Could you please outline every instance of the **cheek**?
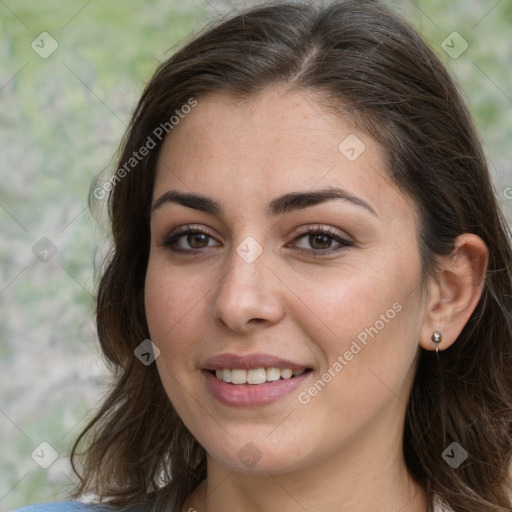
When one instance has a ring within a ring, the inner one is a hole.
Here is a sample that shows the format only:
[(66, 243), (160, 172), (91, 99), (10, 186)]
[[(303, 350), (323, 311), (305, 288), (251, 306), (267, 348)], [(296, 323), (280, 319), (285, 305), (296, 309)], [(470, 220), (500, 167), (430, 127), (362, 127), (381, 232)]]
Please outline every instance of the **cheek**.
[(293, 290), (296, 296), (305, 299), (298, 302), (294, 316), (306, 338), (312, 340), (312, 346), (320, 355), (324, 362), (323, 372), (327, 380), (336, 382), (330, 389), (343, 387), (344, 393), (332, 398), (347, 405), (353, 401), (354, 393), (362, 399), (367, 398), (372, 402), (371, 394), (387, 393), (391, 389), (400, 389), (417, 352), (421, 322), (419, 286), (420, 268), (412, 261), (406, 263), (396, 259), (392, 261), (377, 261), (372, 265), (353, 265), (334, 270), (330, 279), (323, 279), (321, 287), (314, 278), (296, 278)]
[(173, 337), (186, 317), (193, 314), (196, 309), (200, 307), (200, 298), (205, 295), (206, 287), (194, 282), (193, 278), (185, 272), (175, 268), (171, 268), (158, 258), (150, 258), (145, 281), (145, 308), (149, 329), (155, 343), (164, 342)]
[(161, 356), (157, 360), (157, 365), (161, 371), (163, 380), (165, 374), (183, 379), (197, 371), (197, 354), (201, 352), (201, 345), (204, 341), (209, 328), (206, 324), (206, 310), (213, 287), (214, 281), (210, 283), (211, 273), (205, 272), (195, 275), (188, 270), (178, 267), (172, 267), (162, 258), (150, 258), (145, 280), (145, 305), (146, 315), (151, 341), (161, 350)]
[[(402, 301), (405, 293), (402, 284), (403, 280), (390, 279), (389, 267), (385, 270), (383, 265), (372, 265), (367, 261), (366, 264), (345, 264), (318, 275), (303, 272), (288, 276), (288, 282), (293, 283), (290, 287), (296, 297), (295, 302), (300, 311), (296, 312), (295, 318), (303, 323), (304, 329), (316, 329), (318, 325), (322, 326), (323, 333), (320, 337), (337, 352), (345, 344), (378, 321), (379, 331), (390, 322), (383, 324), (379, 317), (391, 309), (388, 316), (394, 318), (393, 303)], [(309, 334), (313, 340), (319, 337), (312, 330)], [(403, 275), (404, 280), (408, 279), (408, 275)]]
[[(199, 325), (195, 316), (201, 305), (198, 299), (200, 292), (204, 296), (205, 288), (195, 284), (185, 273), (170, 267), (163, 259), (150, 257), (147, 270), (145, 284), (145, 304), (146, 316), (151, 340), (160, 350), (160, 355), (156, 360), (156, 365), (163, 385), (169, 398), (184, 420), (187, 416), (187, 398), (189, 394), (184, 392), (182, 385), (185, 381), (186, 373), (196, 372), (193, 341), (201, 338), (198, 334)], [(194, 393), (192, 389), (188, 391)]]

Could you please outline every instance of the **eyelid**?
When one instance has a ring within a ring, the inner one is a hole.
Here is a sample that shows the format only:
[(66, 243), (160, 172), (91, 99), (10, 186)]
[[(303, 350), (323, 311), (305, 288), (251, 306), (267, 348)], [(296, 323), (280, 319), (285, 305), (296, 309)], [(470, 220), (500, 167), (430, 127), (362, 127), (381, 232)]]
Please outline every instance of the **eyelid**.
[(326, 233), (335, 237), (343, 238), (347, 238), (346, 242), (350, 236), (342, 231), (329, 225), (315, 224), (307, 224), (309, 225), (299, 227), (296, 231), (296, 236), (300, 236), (306, 234), (318, 232)]
[[(287, 244), (286, 247), (295, 247), (295, 250), (302, 254), (312, 257), (320, 257), (324, 255), (341, 252), (342, 250), (353, 246), (356, 244), (351, 240), (334, 227), (318, 224), (308, 225), (298, 228), (291, 243)], [(210, 239), (217, 240), (203, 225), (197, 225), (187, 224), (178, 227), (165, 236), (162, 242), (159, 246), (166, 248), (172, 252), (186, 254), (194, 254), (199, 255), (212, 248), (208, 246), (202, 248), (184, 249), (179, 249), (172, 246), (184, 236), (192, 234), (203, 234)], [(294, 242), (309, 235), (322, 234), (338, 243), (338, 247), (315, 250), (316, 249), (306, 249), (294, 246)]]
[[(171, 231), (169, 234), (165, 235), (159, 246), (166, 248), (173, 252), (180, 253), (190, 253), (194, 252), (197, 253), (201, 251), (201, 249), (181, 249), (171, 248), (171, 245), (177, 242), (181, 238), (190, 234), (203, 234), (211, 239), (216, 240), (214, 236), (205, 227), (198, 225), (187, 224), (178, 227)], [(208, 249), (209, 247), (203, 249)]]
[(353, 247), (356, 245), (354, 241), (352, 241), (350, 236), (347, 236), (341, 233), (335, 228), (318, 224), (314, 225), (309, 225), (305, 227), (299, 232), (297, 233), (292, 242), (294, 242), (309, 235), (322, 234), (334, 240), (340, 246), (336, 247), (330, 247), (326, 249), (315, 250), (313, 249), (305, 249), (297, 246), (295, 250), (304, 255), (308, 257), (321, 257), (326, 255), (339, 253), (348, 248)]

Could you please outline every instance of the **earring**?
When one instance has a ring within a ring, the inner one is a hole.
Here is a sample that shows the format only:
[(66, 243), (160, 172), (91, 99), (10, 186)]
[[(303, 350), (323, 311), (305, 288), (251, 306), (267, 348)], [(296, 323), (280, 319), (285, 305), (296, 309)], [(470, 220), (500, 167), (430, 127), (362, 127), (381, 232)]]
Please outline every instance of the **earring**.
[(438, 353), (439, 349), (439, 344), (440, 344), (442, 340), (442, 336), (440, 332), (438, 331), (434, 331), (431, 338), (436, 347), (436, 353)]

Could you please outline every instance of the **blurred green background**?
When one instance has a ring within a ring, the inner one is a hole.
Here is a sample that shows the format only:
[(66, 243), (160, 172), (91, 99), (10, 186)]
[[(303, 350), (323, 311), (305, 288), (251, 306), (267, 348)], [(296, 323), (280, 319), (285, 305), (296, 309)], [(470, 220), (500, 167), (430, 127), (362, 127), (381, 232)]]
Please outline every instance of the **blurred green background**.
[[(262, 2), (188, 0), (108, 1), (49, 0), (44, 2), (0, 0), (0, 227), (0, 442), (0, 511), (8, 511), (28, 503), (61, 500), (74, 481), (67, 456), (71, 444), (103, 396), (109, 379), (97, 348), (92, 317), (95, 284), (94, 261), (99, 261), (108, 244), (106, 228), (93, 218), (87, 207), (88, 188), (96, 174), (113, 164), (113, 158), (139, 94), (157, 65), (179, 45), (191, 39), (204, 25), (232, 11)], [(499, 198), (510, 220), (512, 208), (512, 166), (512, 5), (510, 0), (423, 0), (396, 0), (390, 4), (410, 20), (458, 79), (482, 134)], [(458, 32), (468, 44), (467, 50), (455, 59), (444, 51), (441, 43), (453, 32)], [(39, 467), (56, 458), (48, 469)], [(58, 48), (47, 57), (54, 43)]]

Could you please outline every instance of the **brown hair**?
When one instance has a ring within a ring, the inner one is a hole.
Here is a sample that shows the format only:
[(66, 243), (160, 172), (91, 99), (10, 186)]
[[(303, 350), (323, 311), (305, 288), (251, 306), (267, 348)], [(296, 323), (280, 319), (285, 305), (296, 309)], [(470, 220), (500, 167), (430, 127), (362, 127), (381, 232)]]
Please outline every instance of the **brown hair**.
[[(179, 505), (206, 476), (206, 454), (181, 421), (165, 393), (155, 365), (144, 366), (134, 355), (134, 349), (149, 335), (144, 308), (144, 284), (150, 244), (149, 215), (157, 159), (161, 143), (155, 135), (156, 127), (169, 126), (169, 118), (192, 98), (199, 102), (208, 93), (226, 92), (237, 97), (247, 96), (277, 83), (314, 94), (325, 107), (350, 117), (385, 149), (389, 175), (396, 185), (414, 200), (420, 212), (419, 243), (424, 279), (436, 271), (436, 257), (451, 253), (456, 236), (471, 232), (481, 237), (489, 248), (489, 261), (482, 297), (456, 342), (436, 359), (434, 353), (420, 349), (417, 369), (405, 419), (403, 452), (410, 474), (427, 490), (430, 507), (436, 493), (456, 512), (501, 512), (511, 510), (509, 465), (512, 454), (512, 275), (512, 256), (508, 226), (498, 206), (480, 141), (467, 109), (446, 69), (413, 29), (382, 4), (362, 0), (322, 6), (314, 3), (291, 3), (257, 7), (215, 24), (190, 42), (160, 66), (143, 92), (123, 141), (119, 161), (119, 170), (151, 137), (157, 146), (125, 173), (118, 172), (108, 200), (114, 248), (100, 279), (97, 301), (97, 327), (102, 350), (114, 374), (115, 383), (103, 405), (72, 447), (72, 462), (77, 460), (79, 448), (85, 440), (81, 481), (73, 497), (92, 491), (103, 502), (115, 505), (142, 504), (148, 509), (159, 496), (159, 511), (175, 496)], [(454, 441), (470, 453), (466, 461), (454, 470), (440, 455)]]

